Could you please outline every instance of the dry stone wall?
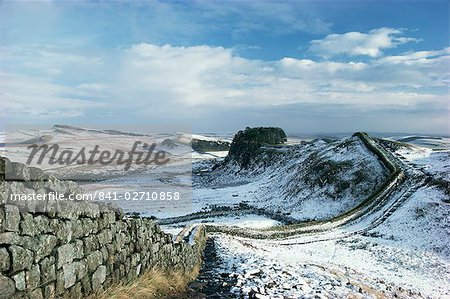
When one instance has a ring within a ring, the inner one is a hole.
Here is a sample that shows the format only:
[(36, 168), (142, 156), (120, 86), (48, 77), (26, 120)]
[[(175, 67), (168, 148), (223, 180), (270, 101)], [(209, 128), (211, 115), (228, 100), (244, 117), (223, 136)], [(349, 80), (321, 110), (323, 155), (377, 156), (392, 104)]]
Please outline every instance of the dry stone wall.
[[(106, 288), (113, 283), (130, 281), (152, 267), (159, 267), (165, 269), (178, 269), (188, 273), (199, 263), (205, 242), (205, 231), (202, 226), (192, 231), (191, 242), (180, 240), (174, 241), (171, 235), (164, 233), (151, 219), (133, 218), (126, 218), (121, 210), (111, 205), (88, 202), (61, 201), (55, 202), (46, 201), (37, 204), (11, 202), (8, 195), (14, 192), (30, 192), (39, 188), (41, 192), (56, 191), (66, 193), (80, 192), (78, 186), (72, 182), (60, 181), (35, 169), (30, 169), (20, 164), (14, 165), (12, 169), (16, 176), (15, 181), (5, 180), (5, 164), (12, 163), (1, 157), (0, 176), (0, 298), (55, 298), (59, 297), (80, 298)], [(42, 181), (34, 180), (40, 176)]]

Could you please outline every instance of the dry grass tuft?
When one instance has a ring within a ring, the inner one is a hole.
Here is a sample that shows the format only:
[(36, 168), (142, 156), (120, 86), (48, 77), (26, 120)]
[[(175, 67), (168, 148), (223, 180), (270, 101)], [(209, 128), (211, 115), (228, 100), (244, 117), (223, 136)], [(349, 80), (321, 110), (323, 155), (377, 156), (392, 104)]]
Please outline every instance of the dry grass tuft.
[(199, 271), (199, 267), (196, 267), (192, 272), (187, 274), (180, 270), (165, 271), (157, 268), (152, 269), (147, 271), (139, 277), (128, 283), (116, 284), (99, 293), (89, 296), (88, 299), (116, 299), (141, 298), (145, 299), (162, 298), (180, 298), (186, 293), (188, 283), (194, 280), (198, 275)]

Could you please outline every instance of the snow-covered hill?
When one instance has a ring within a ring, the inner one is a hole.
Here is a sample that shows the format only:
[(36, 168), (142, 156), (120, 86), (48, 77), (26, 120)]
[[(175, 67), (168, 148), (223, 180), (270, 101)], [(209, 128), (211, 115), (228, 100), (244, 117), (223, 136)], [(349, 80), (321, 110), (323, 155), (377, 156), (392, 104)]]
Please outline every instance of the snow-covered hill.
[[(422, 168), (429, 179), (426, 184), (414, 191), (404, 204), (399, 206), (392, 215), (379, 225), (362, 234), (346, 235), (352, 229), (365, 226), (371, 221), (370, 217), (344, 227), (326, 233), (323, 241), (307, 242), (314, 239), (314, 235), (300, 235), (286, 241), (258, 240), (218, 234), (214, 236), (219, 260), (218, 279), (230, 276), (236, 278), (229, 289), (231, 297), (240, 298), (403, 298), (450, 298), (450, 252), (448, 248), (450, 241), (450, 210), (448, 189), (445, 184), (449, 182), (449, 170), (450, 152), (444, 149), (436, 150), (405, 144), (396, 143), (393, 152), (415, 168)], [(339, 160), (339, 151), (326, 151)], [(239, 187), (227, 187), (228, 192), (237, 192)], [(314, 149), (323, 152), (328, 145), (324, 145), (323, 149), (318, 146)], [(263, 176), (262, 172), (256, 172), (255, 178)], [(323, 205), (318, 204), (315, 209), (321, 209)], [(236, 174), (237, 181), (242, 174)], [(412, 176), (417, 170), (411, 170)], [(220, 175), (226, 177), (226, 171)], [(373, 166), (367, 165), (368, 170)], [(210, 183), (217, 183), (214, 179)]]
[(358, 137), (351, 137), (332, 142), (326, 142), (322, 140), (316, 140), (309, 143), (263, 149), (256, 162), (244, 169), (232, 160), (224, 164), (205, 175), (194, 177), (194, 199), (201, 200), (204, 205), (224, 205), (235, 204), (243, 201), (253, 206), (266, 209), (272, 212), (279, 212), (299, 220), (324, 219), (337, 215), (355, 206), (363, 200), (385, 181), (388, 174), (384, 167), (372, 153), (368, 151)]
[[(450, 151), (443, 149), (435, 150), (402, 143), (396, 143), (390, 147), (398, 157), (416, 168), (423, 169), (428, 177), (428, 183), (419, 188), (382, 223), (362, 234), (347, 235), (354, 228), (363, 227), (370, 223), (371, 219), (363, 219), (346, 227), (327, 232), (320, 242), (308, 242), (314, 239), (314, 235), (298, 236), (286, 241), (257, 240), (217, 234), (214, 238), (217, 250), (219, 263), (217, 279), (230, 276), (234, 278), (229, 290), (230, 297), (241, 298), (412, 298), (450, 298), (450, 252), (448, 248), (450, 241), (450, 211), (448, 190)], [(343, 151), (341, 156), (338, 147), (329, 145), (314, 146), (314, 150), (330, 159), (339, 161), (346, 159)], [(268, 167), (261, 171), (255, 171), (242, 175), (238, 172), (235, 176), (237, 181), (243, 181), (242, 176), (263, 177), (272, 168)], [(218, 180), (210, 180), (210, 184), (231, 180), (232, 175), (227, 176), (227, 171), (222, 171)], [(299, 176), (284, 171), (279, 177), (292, 178)], [(241, 186), (225, 188), (229, 193), (238, 192)], [(356, 161), (365, 157), (352, 155)], [(355, 147), (351, 146), (347, 154), (354, 152)], [(262, 194), (272, 193), (268, 187)], [(272, 190), (277, 191), (276, 184), (272, 184)], [(414, 175), (417, 171), (413, 169), (409, 175)], [(323, 209), (319, 203), (316, 209)], [(303, 158), (302, 163), (309, 160)]]
[[(288, 239), (260, 240), (222, 234), (210, 234), (216, 246), (217, 263), (216, 275), (208, 279), (221, 284), (226, 276), (225, 298), (415, 298), (450, 298), (450, 250), (450, 200), (449, 196), (450, 172), (449, 165), (450, 158), (449, 143), (446, 138), (434, 139), (423, 146), (412, 136), (407, 136), (413, 145), (398, 137), (394, 140), (381, 142), (405, 168), (411, 167), (409, 185), (391, 194), (392, 202), (404, 193), (409, 194), (383, 222), (376, 226), (369, 226), (377, 216), (377, 212), (337, 228), (319, 233), (291, 235)], [(195, 153), (189, 145), (193, 136), (176, 133), (147, 136), (115, 131), (91, 130), (57, 125), (49, 130), (21, 131), (7, 140), (10, 159), (22, 162), (25, 157), (24, 145), (34, 142), (58, 142), (69, 148), (76, 148), (85, 143), (111, 149), (119, 147), (128, 150), (131, 141), (139, 137), (157, 140), (169, 152), (183, 155), (172, 170), (176, 172), (193, 166), (193, 204), (168, 211), (158, 206), (150, 208), (140, 202), (125, 202), (125, 210), (158, 217), (179, 216), (197, 212), (193, 217), (178, 223), (165, 225), (166, 231), (176, 234), (187, 224), (205, 223), (218, 226), (237, 226), (244, 230), (284, 229), (283, 219), (302, 220), (324, 220), (355, 207), (386, 181), (389, 173), (375, 155), (356, 137), (333, 139), (314, 139), (274, 146), (264, 145), (247, 167), (232, 159), (224, 159), (227, 151)], [(160, 181), (172, 186), (191, 187), (190, 182), (176, 180), (170, 172), (155, 172), (151, 169), (137, 169), (124, 173), (114, 166), (102, 169), (90, 166), (74, 170), (96, 177), (113, 173), (114, 177), (104, 177), (103, 181), (83, 183), (85, 189), (128, 191), (133, 190), (152, 190)], [(213, 142), (224, 139), (219, 136), (194, 136), (195, 139)], [(66, 170), (55, 168), (56, 173)], [(249, 208), (244, 213), (240, 208)]]

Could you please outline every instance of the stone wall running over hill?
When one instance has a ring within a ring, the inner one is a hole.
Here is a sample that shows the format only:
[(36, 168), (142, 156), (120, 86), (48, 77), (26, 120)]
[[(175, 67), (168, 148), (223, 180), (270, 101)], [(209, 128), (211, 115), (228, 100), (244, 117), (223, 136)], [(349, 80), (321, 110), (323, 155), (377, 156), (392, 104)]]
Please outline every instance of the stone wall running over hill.
[[(41, 202), (39, 207), (21, 204), (17, 205), (7, 197), (12, 192), (32, 192), (31, 186), (41, 187), (39, 192), (48, 192), (57, 190), (65, 194), (81, 191), (71, 182), (65, 182), (46, 176), (37, 169), (31, 169), (19, 164), (11, 168), (22, 181), (5, 181), (4, 175), (5, 165), (11, 162), (1, 157), (0, 206), (0, 298), (50, 298), (59, 297), (82, 298), (114, 283), (130, 281), (152, 267), (158, 267), (164, 269), (178, 269), (189, 273), (200, 261), (205, 241), (205, 230), (201, 225), (191, 232), (188, 242), (178, 239), (174, 242), (171, 235), (166, 234), (149, 219), (125, 218), (123, 212), (111, 205), (88, 202), (61, 201), (57, 202)], [(45, 179), (41, 181), (33, 180), (33, 174)]]

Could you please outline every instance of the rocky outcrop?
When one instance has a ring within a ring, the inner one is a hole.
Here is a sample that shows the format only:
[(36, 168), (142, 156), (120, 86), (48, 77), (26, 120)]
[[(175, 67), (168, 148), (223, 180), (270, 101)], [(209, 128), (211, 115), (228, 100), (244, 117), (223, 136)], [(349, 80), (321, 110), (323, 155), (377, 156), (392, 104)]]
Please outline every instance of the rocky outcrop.
[(191, 145), (194, 151), (201, 152), (201, 153), (206, 152), (227, 151), (230, 149), (230, 143), (225, 141), (205, 140), (197, 139), (193, 138), (191, 142)]
[[(64, 194), (83, 191), (73, 182), (60, 181), (35, 169), (31, 169), (2, 158), (3, 165), (12, 165), (6, 178), (11, 174), (19, 176), (21, 181), (5, 180), (4, 166), (0, 194), (1, 198), (0, 211), (0, 291), (0, 298), (53, 298), (57, 297), (82, 298), (98, 290), (104, 289), (116, 282), (124, 282), (134, 279), (150, 268), (157, 267), (164, 269), (178, 269), (188, 273), (199, 263), (205, 240), (205, 229), (201, 226), (197, 228), (188, 242), (181, 240), (174, 242), (171, 235), (165, 234), (151, 219), (133, 218), (125, 218), (123, 211), (109, 204), (61, 200), (52, 202), (48, 201), (42, 203), (38, 209), (32, 203), (18, 204), (10, 200), (8, 195), (14, 192), (31, 192), (33, 187), (39, 187), (40, 193), (55, 189)], [(41, 176), (42, 180), (31, 180), (31, 173)]]
[(243, 168), (247, 168), (252, 161), (257, 157), (260, 152), (261, 147), (279, 145), (283, 144), (287, 139), (285, 132), (281, 128), (271, 127), (263, 127), (249, 128), (247, 126), (246, 130), (240, 131), (236, 134), (230, 147), (229, 153), (224, 162), (235, 161)]

